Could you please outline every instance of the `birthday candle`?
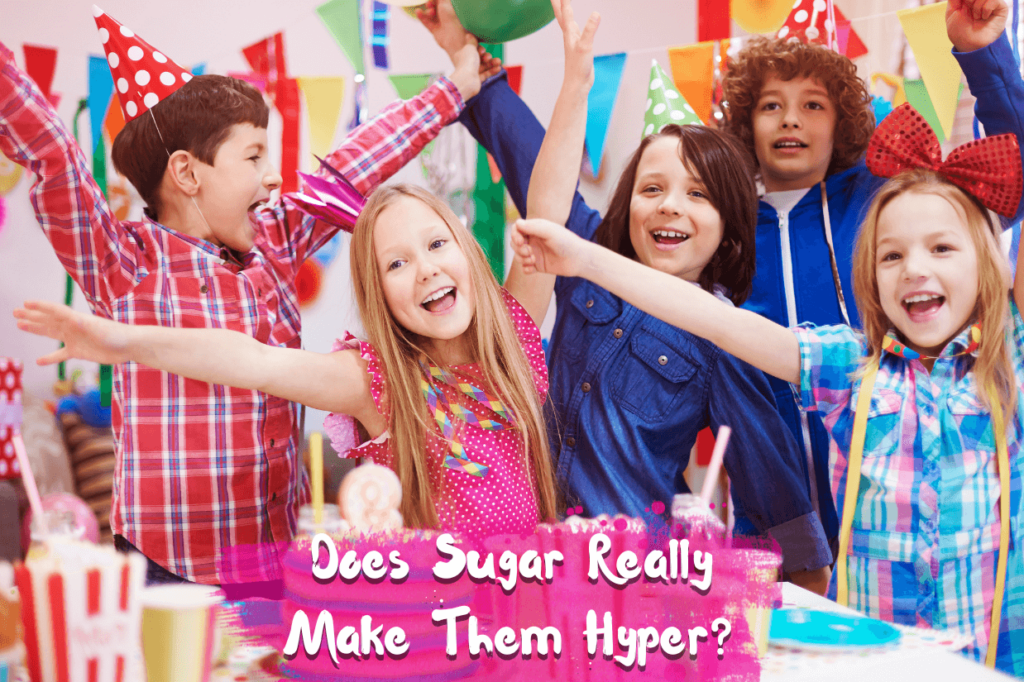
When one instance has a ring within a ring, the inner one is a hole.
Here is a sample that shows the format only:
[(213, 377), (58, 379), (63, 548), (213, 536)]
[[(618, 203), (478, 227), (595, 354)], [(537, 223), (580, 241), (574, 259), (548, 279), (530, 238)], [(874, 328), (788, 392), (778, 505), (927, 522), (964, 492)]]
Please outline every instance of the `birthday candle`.
[(310, 435), (309, 442), (312, 496), (312, 501), (314, 513), (314, 523), (318, 526), (322, 525), (324, 501), (323, 494), (323, 466), (322, 433), (314, 432)]

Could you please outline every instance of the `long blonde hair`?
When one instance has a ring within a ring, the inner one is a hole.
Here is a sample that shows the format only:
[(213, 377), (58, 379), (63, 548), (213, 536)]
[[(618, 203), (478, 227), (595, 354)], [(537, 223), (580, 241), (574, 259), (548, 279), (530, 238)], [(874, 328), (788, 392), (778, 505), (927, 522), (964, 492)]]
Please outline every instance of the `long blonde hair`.
[(1008, 420), (1016, 405), (1017, 393), (1006, 340), (1010, 278), (1008, 265), (999, 248), (995, 233), (995, 224), (988, 211), (972, 197), (934, 172), (925, 170), (914, 170), (901, 173), (887, 182), (875, 196), (858, 236), (853, 260), (853, 287), (870, 353), (864, 364), (879, 360), (884, 336), (893, 325), (884, 312), (879, 297), (876, 267), (877, 257), (877, 228), (881, 212), (896, 197), (907, 192), (936, 195), (945, 199), (961, 214), (976, 250), (978, 261), (978, 295), (972, 317), (973, 321), (980, 323), (982, 331), (980, 344), (974, 366), (980, 399), (991, 410), (986, 387), (993, 384)]
[(516, 428), (522, 433), (524, 466), (536, 485), (531, 485), (542, 520), (554, 519), (556, 502), (549, 446), (532, 370), (503, 299), (502, 292), (477, 241), (447, 205), (431, 193), (415, 185), (397, 184), (380, 188), (370, 196), (354, 227), (350, 256), (356, 299), (368, 339), (377, 353), (387, 379), (387, 418), (395, 469), (403, 487), (402, 512), (407, 525), (414, 527), (438, 527), (439, 519), (431, 490), (428, 469), (427, 433), (437, 431), (421, 392), (419, 359), (427, 354), (419, 337), (400, 326), (385, 301), (380, 272), (374, 250), (373, 229), (381, 212), (404, 197), (417, 199), (436, 212), (447, 225), (467, 260), (477, 302), (468, 333), (473, 356), (491, 387), (516, 416)]

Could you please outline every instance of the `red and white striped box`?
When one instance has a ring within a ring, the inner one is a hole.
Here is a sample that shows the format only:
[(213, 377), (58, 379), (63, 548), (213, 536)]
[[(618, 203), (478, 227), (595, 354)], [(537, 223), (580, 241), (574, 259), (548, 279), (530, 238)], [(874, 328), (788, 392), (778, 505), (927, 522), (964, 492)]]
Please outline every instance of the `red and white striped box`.
[(20, 596), (27, 669), (33, 682), (132, 682), (143, 679), (141, 644), (141, 598), (145, 577), (145, 560), (139, 553), (121, 554), (110, 547), (63, 540), (49, 540), (42, 551), (14, 569)]
[(16, 359), (0, 357), (0, 480), (20, 478), (21, 474), (14, 450), (13, 436), (20, 431), (22, 420), (22, 363)]

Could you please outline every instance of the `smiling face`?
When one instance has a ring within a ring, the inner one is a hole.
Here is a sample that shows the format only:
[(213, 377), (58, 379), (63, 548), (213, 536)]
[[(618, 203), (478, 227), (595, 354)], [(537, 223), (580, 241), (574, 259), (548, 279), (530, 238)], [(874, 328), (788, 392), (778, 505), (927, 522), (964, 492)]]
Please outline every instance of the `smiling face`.
[(282, 178), (268, 158), (267, 130), (244, 123), (233, 125), (227, 138), (218, 149), (211, 165), (196, 162), (196, 171), (199, 187), (195, 200), (209, 228), (209, 234), (201, 235), (209, 241), (242, 252), (248, 252), (253, 246), (255, 234), (250, 214), (259, 204), (268, 200), (272, 191), (281, 185)]
[(381, 211), (373, 227), (373, 248), (380, 274), (385, 301), (395, 321), (408, 331), (420, 337), (425, 347), (439, 361), (449, 364), (458, 364), (469, 361), (467, 332), (474, 317), (475, 297), (467, 258), (445, 221), (430, 207), (412, 196), (402, 196)]
[(689, 281), (697, 281), (704, 268), (714, 255), (722, 239), (724, 228), (720, 214), (712, 204), (701, 180), (690, 173), (679, 157), (679, 138), (664, 136), (652, 141), (643, 152), (638, 165), (630, 205), (629, 232), (631, 243), (639, 261), (645, 265)]
[(814, 78), (795, 78), (785, 81), (773, 75), (765, 81), (753, 113), (754, 147), (765, 187), (770, 192), (808, 188), (823, 180), (831, 162), (833, 151), (833, 138), (837, 117), (835, 108), (824, 86)]
[(974, 314), (979, 290), (978, 254), (962, 213), (943, 197), (927, 193), (907, 192), (893, 199), (880, 213), (877, 226), (876, 277), (882, 311), (903, 336), (907, 346), (925, 356), (937, 356), (949, 341), (969, 324)]

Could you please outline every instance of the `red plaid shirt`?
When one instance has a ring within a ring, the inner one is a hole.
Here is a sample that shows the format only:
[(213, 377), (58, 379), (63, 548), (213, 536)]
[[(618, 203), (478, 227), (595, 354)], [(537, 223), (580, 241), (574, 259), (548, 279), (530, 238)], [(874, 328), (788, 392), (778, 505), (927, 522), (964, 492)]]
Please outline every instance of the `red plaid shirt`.
[[(117, 454), (110, 525), (150, 558), (177, 574), (204, 583), (271, 580), (278, 577), (277, 555), (296, 530), (296, 507), (307, 495), (296, 446), (300, 436), (295, 404), (263, 393), (209, 384), (130, 363), (114, 366), (112, 418)], [(167, 326), (225, 328), (244, 332), (269, 345), (299, 348), (301, 323), (294, 281), (301, 263), (335, 235), (335, 228), (278, 205), (258, 212), (259, 228), (254, 247), (238, 262), (225, 250), (150, 221), (120, 222), (115, 218), (88, 169), (85, 156), (62, 121), (28, 76), (16, 66), (12, 53), (0, 43), (0, 152), (39, 175), (31, 193), (37, 217), (63, 266), (78, 283), (96, 314), (126, 323)], [(365, 195), (403, 166), (459, 114), (464, 105), (452, 82), (443, 78), (414, 99), (393, 104), (351, 134), (328, 159)]]

